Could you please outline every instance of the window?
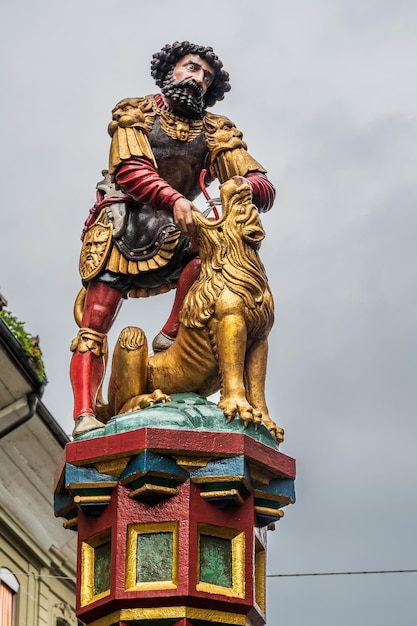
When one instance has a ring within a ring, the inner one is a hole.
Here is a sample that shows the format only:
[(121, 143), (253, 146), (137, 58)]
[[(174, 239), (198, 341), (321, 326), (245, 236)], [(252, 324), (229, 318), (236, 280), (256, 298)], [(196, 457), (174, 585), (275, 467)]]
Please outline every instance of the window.
[(15, 596), (19, 589), (19, 584), (16, 578), (9, 569), (1, 567), (0, 572), (0, 626), (13, 626), (14, 620)]

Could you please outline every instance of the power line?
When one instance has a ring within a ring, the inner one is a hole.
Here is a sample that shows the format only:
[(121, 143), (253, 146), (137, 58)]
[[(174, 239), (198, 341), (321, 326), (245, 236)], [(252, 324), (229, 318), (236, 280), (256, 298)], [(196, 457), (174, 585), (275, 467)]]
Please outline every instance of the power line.
[(267, 576), (268, 578), (289, 577), (301, 577), (324, 576), (331, 576), (354, 575), (386, 574), (411, 573), (417, 573), (417, 569), (403, 569), (401, 570), (384, 570), (362, 571), (333, 572), (324, 572), (304, 573), (282, 574), (268, 574)]

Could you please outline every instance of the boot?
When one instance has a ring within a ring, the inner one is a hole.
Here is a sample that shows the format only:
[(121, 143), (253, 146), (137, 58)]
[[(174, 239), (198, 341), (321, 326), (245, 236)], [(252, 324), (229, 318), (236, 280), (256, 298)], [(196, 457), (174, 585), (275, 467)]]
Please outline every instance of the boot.
[(75, 426), (72, 435), (74, 438), (88, 431), (104, 427), (104, 424), (96, 418), (96, 414), (95, 406), (97, 393), (104, 375), (104, 360), (103, 356), (98, 356), (89, 350), (83, 353), (75, 351), (71, 360), (70, 373), (74, 396), (74, 412)]

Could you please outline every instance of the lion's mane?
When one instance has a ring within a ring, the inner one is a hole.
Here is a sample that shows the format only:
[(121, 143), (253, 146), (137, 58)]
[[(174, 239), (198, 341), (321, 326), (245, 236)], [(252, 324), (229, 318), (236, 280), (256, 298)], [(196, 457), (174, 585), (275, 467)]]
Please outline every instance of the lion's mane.
[[(254, 205), (250, 205), (250, 210), (241, 209), (241, 214), (236, 216), (235, 212), (219, 227), (200, 227), (198, 237), (198, 244), (201, 260), (201, 269), (199, 277), (190, 289), (184, 301), (180, 317), (181, 323), (190, 328), (203, 328), (213, 315), (216, 302), (225, 287), (242, 298), (247, 311), (248, 334), (252, 337), (263, 336), (266, 329), (271, 329), (273, 322), (273, 302), (264, 267), (257, 251), (264, 234)], [(256, 240), (250, 239), (254, 231), (258, 236)]]

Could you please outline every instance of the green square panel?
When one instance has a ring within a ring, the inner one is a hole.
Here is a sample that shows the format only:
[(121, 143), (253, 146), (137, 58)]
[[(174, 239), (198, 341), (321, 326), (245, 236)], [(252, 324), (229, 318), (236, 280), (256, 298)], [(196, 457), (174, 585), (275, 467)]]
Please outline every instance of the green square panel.
[(162, 532), (160, 533), (146, 533), (137, 535), (136, 576), (136, 582), (140, 583), (160, 581), (171, 581), (173, 576), (172, 572), (173, 554), (173, 534), (170, 532)]
[(94, 548), (94, 596), (110, 589), (110, 572), (111, 550), (111, 542), (109, 541)]
[(232, 587), (232, 543), (229, 539), (205, 535), (200, 535), (200, 582), (203, 582), (230, 588)]

